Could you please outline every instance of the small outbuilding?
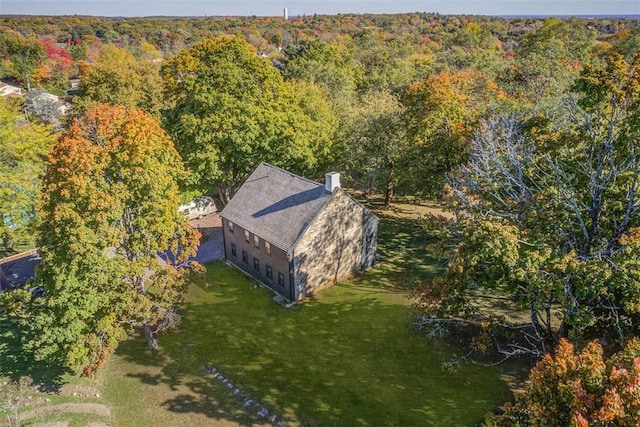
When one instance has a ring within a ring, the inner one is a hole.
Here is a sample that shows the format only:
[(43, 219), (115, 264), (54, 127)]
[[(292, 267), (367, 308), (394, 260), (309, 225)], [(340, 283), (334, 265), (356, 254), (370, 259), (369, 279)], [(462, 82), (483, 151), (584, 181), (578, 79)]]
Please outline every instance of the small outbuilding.
[(226, 261), (270, 288), (289, 301), (296, 301), (369, 268), (375, 263), (378, 223), (380, 219), (340, 188), (340, 173), (326, 173), (326, 182), (322, 184), (299, 176), (267, 163), (261, 163), (246, 180), (221, 213)]

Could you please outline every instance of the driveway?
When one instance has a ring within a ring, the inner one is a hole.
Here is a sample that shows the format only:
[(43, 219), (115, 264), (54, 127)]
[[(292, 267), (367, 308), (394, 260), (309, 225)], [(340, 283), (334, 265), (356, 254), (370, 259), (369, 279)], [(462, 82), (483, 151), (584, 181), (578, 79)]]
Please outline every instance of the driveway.
[(0, 260), (0, 290), (11, 289), (23, 286), (28, 280), (34, 276), (35, 268), (40, 263), (41, 259), (36, 251), (31, 251)]
[(212, 213), (201, 219), (195, 219), (190, 221), (191, 226), (198, 229), (202, 235), (201, 242), (196, 255), (195, 260), (202, 264), (223, 258), (224, 252), (221, 219), (217, 213)]
[[(201, 243), (194, 259), (202, 264), (223, 258), (224, 254), (221, 219), (217, 213), (212, 213), (199, 220), (197, 219), (190, 221), (191, 226), (198, 229), (202, 233)], [(30, 251), (19, 256), (4, 260), (0, 260), (0, 291), (23, 286), (27, 280), (33, 277), (35, 272), (35, 267), (40, 263), (41, 259), (36, 251)]]

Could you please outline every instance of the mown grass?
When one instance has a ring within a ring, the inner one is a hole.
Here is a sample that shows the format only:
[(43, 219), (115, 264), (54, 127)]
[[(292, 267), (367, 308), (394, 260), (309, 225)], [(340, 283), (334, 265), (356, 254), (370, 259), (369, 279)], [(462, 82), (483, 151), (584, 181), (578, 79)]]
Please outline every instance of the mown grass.
[(105, 397), (112, 402), (113, 416), (118, 425), (175, 425), (179, 423), (202, 425), (215, 422), (248, 424), (262, 422), (255, 415), (245, 410), (229, 391), (204, 375), (204, 366), (215, 366), (252, 396), (282, 415), (288, 423), (304, 425), (476, 425), (489, 410), (505, 401), (509, 393), (498, 369), (463, 364), (455, 373), (442, 369), (455, 353), (454, 348), (425, 339), (412, 329), (407, 290), (420, 280), (427, 280), (441, 269), (425, 251), (427, 241), (416, 222), (385, 214), (380, 230), (380, 251), (384, 260), (379, 268), (319, 293), (315, 298), (288, 309), (272, 301), (271, 294), (237, 271), (221, 263), (210, 264), (203, 280), (191, 286), (183, 310), (183, 320), (179, 329), (161, 336), (162, 351), (154, 354), (145, 349), (142, 340), (132, 340), (123, 345), (105, 373)]
[(248, 423), (256, 420), (242, 409), (230, 392), (204, 376), (204, 366), (215, 366), (251, 394), (296, 425), (473, 425), (509, 395), (497, 369), (465, 365), (453, 373), (441, 368), (452, 356), (453, 349), (426, 340), (411, 329), (406, 297), (391, 290), (371, 287), (357, 279), (328, 289), (312, 301), (287, 309), (273, 302), (268, 291), (255, 287), (251, 281), (235, 270), (220, 263), (208, 265), (207, 281), (190, 287), (180, 329), (162, 337), (162, 352), (154, 355), (144, 348), (140, 340), (132, 341), (123, 346), (105, 374), (105, 397), (113, 402), (114, 416), (119, 425), (154, 425), (177, 422), (179, 413), (189, 421), (224, 420)]
[[(429, 241), (413, 217), (394, 206), (394, 210), (380, 211), (379, 251), (382, 261), (378, 267), (349, 281), (325, 290), (312, 299), (288, 309), (274, 302), (271, 294), (237, 271), (219, 262), (207, 265), (207, 275), (192, 284), (181, 309), (183, 320), (178, 328), (160, 336), (161, 351), (151, 352), (140, 335), (123, 343), (97, 380), (84, 383), (101, 390), (99, 402), (111, 408), (110, 424), (115, 426), (250, 425), (266, 424), (227, 388), (205, 374), (205, 367), (214, 366), (253, 397), (281, 415), (289, 425), (397, 425), (466, 426), (478, 424), (486, 413), (502, 403), (510, 395), (501, 369), (462, 364), (454, 373), (442, 368), (456, 352), (455, 347), (425, 339), (411, 327), (409, 290), (440, 273), (442, 268), (426, 249)], [(0, 376), (17, 378), (24, 372), (46, 380), (56, 373), (48, 367), (34, 368), (27, 356), (16, 353), (7, 366), (0, 366)], [(18, 342), (7, 324), (0, 322), (0, 338), (5, 350)], [(67, 414), (55, 417), (81, 424), (92, 416)], [(80, 381), (71, 377), (59, 376), (60, 381)], [(60, 401), (74, 401), (73, 397), (61, 396)], [(400, 208), (420, 215), (410, 206)], [(0, 357), (11, 354), (0, 348)]]

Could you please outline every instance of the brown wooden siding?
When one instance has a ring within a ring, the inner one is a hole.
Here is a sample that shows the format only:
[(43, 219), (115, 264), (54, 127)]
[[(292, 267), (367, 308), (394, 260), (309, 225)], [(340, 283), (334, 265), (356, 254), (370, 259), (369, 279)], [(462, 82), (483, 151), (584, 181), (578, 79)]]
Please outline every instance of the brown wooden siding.
[[(266, 255), (265, 242), (259, 235), (258, 247), (255, 246), (254, 234), (249, 231), (249, 243), (245, 238), (245, 229), (234, 223), (232, 234), (229, 228), (229, 222), (226, 218), (222, 218), (222, 224), (224, 236), (224, 248), (226, 261), (232, 264), (243, 271), (289, 300), (293, 300), (290, 276), (290, 264), (288, 258), (287, 253), (281, 249), (271, 244), (271, 255)], [(272, 268), (273, 278), (267, 278), (266, 269), (267, 264)], [(284, 286), (280, 286), (278, 282), (278, 273), (284, 274)], [(254, 258), (258, 260), (259, 266), (259, 272), (254, 267)], [(244, 250), (247, 254), (247, 262), (244, 264), (242, 256)], [(232, 255), (232, 246), (234, 243), (236, 247), (236, 255)]]

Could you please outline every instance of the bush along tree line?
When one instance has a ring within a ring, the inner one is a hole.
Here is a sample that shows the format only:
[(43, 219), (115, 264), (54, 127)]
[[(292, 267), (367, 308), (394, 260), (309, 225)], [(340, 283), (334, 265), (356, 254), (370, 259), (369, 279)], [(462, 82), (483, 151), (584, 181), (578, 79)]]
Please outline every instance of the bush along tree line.
[[(6, 312), (25, 327), (24, 346), (37, 358), (55, 360), (70, 369), (93, 375), (136, 324), (144, 328), (152, 346), (157, 333), (177, 321), (175, 307), (184, 292), (187, 269), (181, 268), (195, 249), (197, 237), (176, 214), (179, 201), (195, 193), (217, 192), (224, 204), (256, 163), (265, 160), (315, 179), (331, 168), (342, 170), (348, 185), (361, 189), (380, 188), (388, 206), (396, 194), (424, 195), (443, 200), (455, 218), (424, 218), (424, 228), (438, 235), (448, 264), (444, 275), (415, 289), (417, 326), (435, 335), (465, 328), (475, 333), (470, 345), (476, 356), (493, 348), (502, 358), (528, 354), (542, 361), (531, 378), (550, 376), (553, 364), (574, 356), (579, 364), (599, 351), (589, 340), (600, 339), (608, 354), (621, 350), (632, 356), (638, 346), (628, 340), (639, 332), (640, 288), (638, 281), (638, 144), (640, 84), (638, 23), (632, 20), (514, 19), (407, 14), (300, 18), (285, 22), (279, 19), (160, 19), (166, 30), (148, 33), (155, 20), (102, 20), (95, 18), (60, 18), (60, 28), (45, 30), (40, 19), (3, 18), (0, 51), (5, 53), (0, 72), (21, 81), (52, 82), (42, 66), (63, 73), (68, 60), (56, 43), (65, 43), (81, 80), (68, 127), (43, 163), (41, 151), (23, 160), (35, 169), (47, 167), (42, 180), (25, 193), (22, 217), (36, 219), (43, 262), (34, 284), (44, 289), (44, 297), (34, 297), (24, 291), (12, 293)], [(635, 370), (632, 358), (621, 364), (602, 359), (601, 385), (585, 389), (585, 396), (607, 396), (616, 391), (613, 377)], [(528, 315), (525, 323), (481, 310), (476, 296), (502, 294)], [(524, 425), (537, 425), (537, 412), (523, 413), (519, 406), (546, 408), (541, 393), (531, 390), (504, 413)], [(606, 397), (587, 397), (595, 404), (586, 409), (563, 408), (572, 423), (596, 420)], [(1, 113), (18, 126), (37, 126), (20, 122), (17, 113)], [(635, 388), (630, 395), (618, 392), (616, 400), (638, 396)], [(585, 350), (575, 357), (570, 343)], [(267, 58), (256, 55), (256, 48), (267, 50)]]

